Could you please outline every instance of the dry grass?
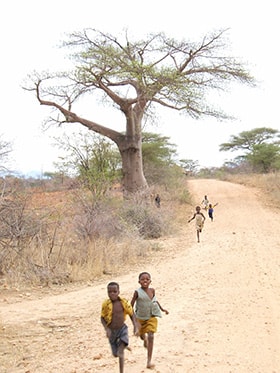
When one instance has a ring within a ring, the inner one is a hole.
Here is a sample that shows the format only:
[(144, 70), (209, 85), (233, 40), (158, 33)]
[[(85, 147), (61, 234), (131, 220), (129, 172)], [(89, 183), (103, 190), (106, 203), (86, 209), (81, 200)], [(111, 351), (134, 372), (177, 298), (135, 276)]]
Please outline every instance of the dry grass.
[[(164, 238), (180, 229), (185, 223), (185, 217), (191, 214), (191, 196), (183, 183), (176, 191), (170, 192), (158, 189), (162, 199), (161, 209), (156, 208), (152, 198), (148, 206), (138, 205), (135, 201), (130, 205), (123, 204), (119, 195), (114, 195), (103, 205), (99, 205), (98, 208), (92, 207), (84, 196), (77, 199), (77, 192), (35, 192), (30, 202), (31, 208), (38, 214), (47, 210), (50, 218), (49, 231), (44, 235), (40, 235), (30, 242), (21, 242), (21, 251), (16, 251), (12, 248), (9, 253), (7, 266), (8, 270), (0, 277), (0, 287), (17, 288), (32, 286), (43, 286), (60, 285), (64, 283), (70, 283), (94, 281), (109, 274), (116, 274), (126, 269), (134, 267), (150, 259), (154, 254), (163, 252), (159, 238)], [(223, 180), (250, 186), (258, 189), (262, 200), (271, 206), (280, 207), (280, 174), (225, 175)], [(135, 225), (125, 219), (125, 214), (133, 218)], [(152, 235), (148, 238), (140, 232), (144, 229)], [(137, 220), (143, 212), (142, 220)]]
[[(176, 229), (176, 206), (180, 204), (178, 199), (174, 201), (172, 195), (166, 191), (162, 191), (162, 206), (159, 210), (152, 199), (146, 203), (138, 204), (133, 200), (130, 204), (122, 201), (119, 195), (115, 195), (104, 201), (96, 204), (82, 191), (56, 192), (48, 192), (44, 191), (40, 194), (37, 189), (28, 201), (20, 211), (24, 214), (35, 214), (39, 225), (38, 233), (29, 240), (20, 239), (9, 244), (5, 242), (6, 247), (1, 249), (3, 274), (0, 278), (0, 287), (17, 288), (26, 288), (34, 286), (48, 286), (69, 283), (94, 281), (104, 275), (117, 273), (145, 261), (152, 252), (161, 250), (160, 245), (155, 245), (156, 239), (167, 235)], [(175, 193), (176, 199), (179, 193)]]
[(266, 202), (272, 206), (276, 207), (280, 207), (280, 173), (272, 173), (268, 174), (245, 174), (231, 175), (229, 174), (222, 178), (224, 180), (252, 187), (257, 188), (261, 191), (263, 198), (265, 198)]

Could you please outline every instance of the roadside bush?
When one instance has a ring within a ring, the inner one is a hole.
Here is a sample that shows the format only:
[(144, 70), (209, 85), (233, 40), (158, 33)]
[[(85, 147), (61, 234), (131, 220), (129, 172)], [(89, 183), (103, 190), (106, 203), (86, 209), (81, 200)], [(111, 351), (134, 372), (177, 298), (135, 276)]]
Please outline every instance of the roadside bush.
[(74, 230), (79, 238), (83, 240), (91, 240), (99, 238), (105, 238), (118, 237), (123, 234), (125, 229), (115, 210), (111, 207), (105, 203), (100, 202), (96, 203), (87, 203), (85, 202), (76, 207), (77, 213), (74, 218), (73, 225), (74, 223)]
[(123, 208), (121, 213), (123, 218), (129, 225), (133, 225), (136, 229), (141, 237), (148, 239), (153, 239), (161, 237), (163, 233), (165, 227), (165, 223), (161, 215), (158, 210), (156, 211), (146, 206), (136, 204), (131, 206), (125, 205)]

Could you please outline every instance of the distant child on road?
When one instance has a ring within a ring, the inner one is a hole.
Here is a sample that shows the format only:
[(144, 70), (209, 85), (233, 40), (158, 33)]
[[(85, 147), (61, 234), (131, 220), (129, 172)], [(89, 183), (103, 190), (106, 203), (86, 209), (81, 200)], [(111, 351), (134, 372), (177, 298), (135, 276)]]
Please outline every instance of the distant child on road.
[(218, 203), (217, 203), (213, 205), (211, 204), (209, 204), (208, 213), (208, 215), (212, 222), (213, 220), (214, 207), (218, 205)]
[(137, 320), (140, 325), (140, 332), (139, 330), (140, 337), (144, 342), (144, 347), (147, 348), (147, 369), (154, 369), (154, 364), (152, 364), (152, 358), (154, 339), (154, 334), (157, 330), (158, 321), (156, 317), (161, 317), (161, 311), (167, 314), (169, 313), (165, 308), (164, 310), (157, 300), (155, 294), (155, 289), (149, 287), (151, 283), (151, 275), (147, 272), (143, 272), (139, 274), (139, 280), (140, 288), (134, 292), (131, 302), (132, 308), (136, 304), (135, 311)]
[(155, 203), (158, 208), (160, 208), (160, 203), (161, 201), (160, 196), (158, 193), (155, 198)]
[(128, 328), (125, 323), (125, 319), (128, 314), (132, 321), (134, 328), (134, 334), (139, 335), (138, 325), (134, 311), (129, 301), (119, 296), (120, 292), (119, 288), (119, 284), (115, 282), (110, 282), (107, 286), (107, 290), (109, 298), (105, 300), (102, 304), (101, 315), (101, 322), (104, 327), (108, 339), (111, 346), (113, 356), (114, 356), (119, 358), (119, 372), (122, 373), (124, 372), (124, 349), (128, 347), (129, 342), (128, 335)]
[(208, 209), (209, 201), (207, 195), (205, 195), (204, 198), (201, 203), (204, 209), (207, 210)]
[(188, 224), (189, 223), (194, 219), (195, 219), (197, 235), (197, 239), (199, 243), (200, 241), (200, 234), (202, 231), (204, 225), (205, 219), (206, 219), (204, 215), (201, 211), (201, 207), (200, 206), (196, 206), (196, 211), (191, 219), (188, 220)]

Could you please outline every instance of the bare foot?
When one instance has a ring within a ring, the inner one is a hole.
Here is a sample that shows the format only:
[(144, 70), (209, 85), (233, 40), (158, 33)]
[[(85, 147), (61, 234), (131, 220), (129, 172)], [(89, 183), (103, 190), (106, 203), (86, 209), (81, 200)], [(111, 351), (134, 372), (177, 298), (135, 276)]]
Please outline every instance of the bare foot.
[(149, 369), (154, 369), (155, 368), (155, 364), (149, 363), (147, 365), (148, 370)]

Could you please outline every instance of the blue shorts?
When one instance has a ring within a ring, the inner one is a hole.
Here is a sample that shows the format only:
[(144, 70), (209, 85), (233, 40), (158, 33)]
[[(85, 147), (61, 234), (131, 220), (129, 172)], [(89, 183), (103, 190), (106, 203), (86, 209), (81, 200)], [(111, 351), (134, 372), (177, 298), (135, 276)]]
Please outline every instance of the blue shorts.
[(128, 336), (128, 328), (126, 324), (125, 324), (119, 329), (115, 330), (111, 330), (111, 335), (109, 339), (110, 344), (111, 346), (112, 352), (114, 356), (118, 356), (118, 349), (121, 343), (122, 343), (126, 346), (128, 346), (129, 341)]

